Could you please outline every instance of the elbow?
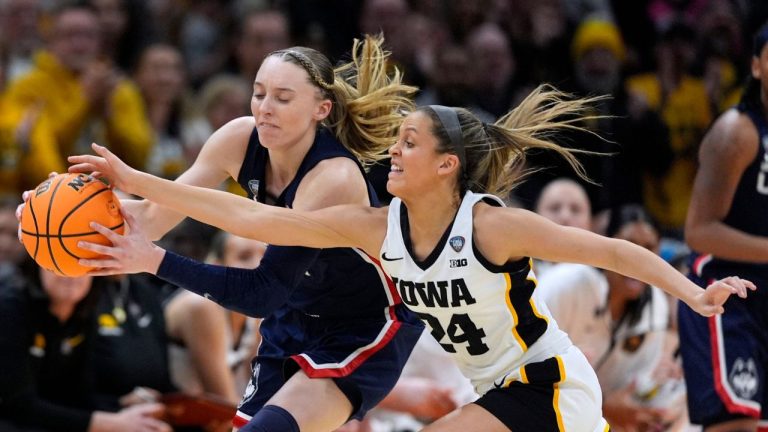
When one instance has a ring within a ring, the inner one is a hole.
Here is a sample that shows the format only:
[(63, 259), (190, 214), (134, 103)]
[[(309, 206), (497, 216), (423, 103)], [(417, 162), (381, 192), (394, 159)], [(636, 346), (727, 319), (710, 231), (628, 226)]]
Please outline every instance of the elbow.
[(703, 230), (698, 226), (693, 224), (688, 223), (685, 227), (684, 232), (684, 241), (691, 249), (696, 250), (702, 250), (706, 249), (705, 244), (705, 236), (701, 235)]

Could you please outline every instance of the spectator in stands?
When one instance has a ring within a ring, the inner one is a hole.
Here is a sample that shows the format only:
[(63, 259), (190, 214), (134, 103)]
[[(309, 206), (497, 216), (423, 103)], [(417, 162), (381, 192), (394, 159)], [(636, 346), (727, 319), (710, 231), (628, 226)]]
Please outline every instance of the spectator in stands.
[[(643, 188), (644, 204), (653, 218), (659, 222), (665, 235), (681, 237), (696, 167), (696, 149), (712, 119), (709, 100), (703, 81), (689, 74), (688, 70), (693, 40), (692, 29), (679, 23), (663, 33), (656, 47), (657, 66), (653, 72), (630, 77), (626, 84), (630, 99), (630, 111), (650, 109), (658, 113), (669, 133), (668, 147), (671, 152), (668, 169), (657, 172), (645, 172)], [(652, 150), (646, 154), (656, 154)]]
[(148, 116), (154, 132), (154, 143), (147, 162), (146, 169), (156, 175), (166, 178), (174, 179), (188, 167), (196, 154), (184, 141), (185, 131), (189, 126), (190, 111), (183, 60), (180, 53), (175, 47), (165, 44), (154, 44), (147, 48), (141, 55), (134, 78), (144, 99)]
[(130, 73), (134, 71), (141, 54), (150, 43), (154, 35), (153, 21), (147, 19), (148, 9), (145, 0), (88, 0), (89, 4), (93, 6), (98, 16), (102, 30), (101, 41), (101, 53), (104, 58), (109, 60), (124, 73)]
[(94, 278), (90, 276), (71, 278), (58, 276), (31, 263), (27, 267), (27, 278), (6, 278), (0, 282), (0, 326), (4, 329), (0, 336), (0, 366), (3, 372), (0, 382), (0, 429), (7, 431), (111, 432), (115, 431), (170, 432), (170, 427), (158, 418), (163, 414), (163, 405), (151, 403), (122, 407), (119, 402), (120, 396), (129, 393), (137, 386), (151, 386), (160, 391), (168, 390), (162, 314), (157, 301), (145, 296), (141, 288), (129, 283), (128, 279)]
[[(542, 190), (535, 206), (535, 212), (559, 225), (591, 230), (592, 226), (592, 220), (591, 204), (583, 186), (571, 179), (565, 178), (558, 178), (547, 184)], [(557, 264), (537, 259), (535, 263), (534, 271), (538, 277), (542, 276)]]
[[(662, 290), (639, 281), (610, 271), (601, 271), (592, 267), (578, 264), (557, 264), (539, 279), (538, 293), (547, 305), (558, 324), (582, 351), (595, 369), (603, 392), (603, 412), (612, 429), (617, 431), (660, 430), (679, 418), (684, 404), (684, 386), (681, 380), (669, 377), (680, 376), (680, 368), (671, 361), (670, 349), (666, 349), (670, 313), (667, 298)], [(607, 232), (608, 236), (629, 241), (658, 253), (659, 235), (645, 211), (637, 205), (628, 205), (613, 211)]]
[(143, 167), (152, 142), (151, 129), (146, 116), (139, 92), (131, 82), (121, 77), (111, 65), (98, 59), (101, 30), (98, 19), (92, 8), (84, 5), (63, 4), (53, 13), (48, 47), (49, 51), (41, 52), (36, 55), (34, 68), (9, 86), (6, 102), (10, 108), (20, 113), (39, 108), (39, 121), (48, 123), (60, 153), (66, 155), (86, 151), (90, 142), (103, 140), (112, 149), (138, 165)]
[(246, 82), (252, 82), (262, 62), (269, 53), (289, 47), (291, 43), (288, 19), (282, 11), (275, 9), (255, 10), (246, 14), (239, 23), (239, 36), (236, 43), (235, 52), (237, 67), (237, 74)]
[(11, 106), (4, 91), (10, 67), (8, 53), (10, 44), (4, 43), (4, 34), (0, 31), (0, 197), (11, 197), (16, 200), (22, 191), (31, 189), (46, 178), (47, 174), (53, 171), (61, 171), (65, 168), (64, 159), (59, 153), (54, 136), (48, 122), (40, 118), (41, 106), (33, 106), (24, 108)]
[(13, 43), (7, 43), (7, 65), (7, 77), (9, 81), (27, 73), (33, 66), (33, 53), (42, 48), (43, 42), (39, 32), (40, 22), (43, 17), (43, 0), (2, 0), (0, 4), (0, 40), (13, 41)]

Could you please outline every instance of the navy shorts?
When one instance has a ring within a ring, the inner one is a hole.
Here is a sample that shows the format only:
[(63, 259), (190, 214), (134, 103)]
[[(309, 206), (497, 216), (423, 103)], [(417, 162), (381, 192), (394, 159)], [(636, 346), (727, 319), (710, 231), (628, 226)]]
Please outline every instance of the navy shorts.
[[(689, 416), (693, 424), (708, 426), (739, 418), (768, 419), (768, 409), (763, 411), (762, 406), (768, 402), (766, 391), (766, 373), (768, 365), (768, 323), (765, 316), (768, 311), (768, 280), (762, 280), (746, 275), (738, 275), (754, 282), (758, 287), (757, 291), (751, 291), (746, 299), (733, 296), (724, 304), (725, 314), (707, 318), (699, 315), (680, 301), (678, 315), (680, 339), (680, 348), (686, 380)], [(704, 278), (689, 274), (690, 280), (705, 288), (711, 281), (730, 275), (707, 274)]]
[(423, 329), (423, 324), (400, 304), (391, 309), (390, 320), (362, 319), (326, 319), (307, 315), (300, 311), (284, 309), (264, 320), (261, 326), (262, 340), (258, 355), (252, 362), (253, 374), (233, 422), (234, 427), (242, 427), (282, 386), (296, 371), (301, 370), (311, 378), (331, 378), (352, 404), (353, 410), (350, 419), (361, 419), (389, 393), (396, 383), (407, 360)]

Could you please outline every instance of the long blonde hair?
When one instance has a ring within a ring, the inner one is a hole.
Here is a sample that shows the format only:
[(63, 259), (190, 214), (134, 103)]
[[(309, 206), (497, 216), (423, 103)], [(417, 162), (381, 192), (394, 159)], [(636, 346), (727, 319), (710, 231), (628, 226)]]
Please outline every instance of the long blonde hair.
[[(604, 117), (585, 114), (590, 105), (606, 98), (602, 96), (583, 98), (575, 98), (548, 85), (541, 85), (531, 92), (519, 105), (492, 124), (484, 123), (465, 108), (451, 108), (457, 116), (461, 131), (461, 138), (464, 148), (466, 166), (460, 168), (459, 185), (461, 196), (466, 190), (496, 194), (504, 196), (527, 175), (538, 169), (525, 167), (526, 153), (531, 150), (542, 149), (554, 151), (564, 158), (581, 178), (589, 181), (587, 174), (574, 153), (596, 154), (592, 151), (566, 148), (550, 141), (558, 131), (571, 130), (591, 132), (577, 125), (587, 119)], [(434, 125), (432, 132), (438, 139), (438, 152), (455, 154), (461, 150), (455, 148), (445, 128), (434, 109), (420, 106), (419, 110), (430, 116)]]
[(401, 72), (395, 68), (391, 74), (387, 71), (387, 60), (390, 53), (383, 48), (384, 39), (381, 35), (377, 36), (366, 35), (363, 40), (354, 39), (350, 61), (334, 68), (326, 56), (313, 49), (305, 47), (295, 47), (273, 52), (268, 56), (278, 56), (301, 67), (308, 73), (310, 82), (320, 90), (322, 97), (330, 99), (334, 104), (325, 122), (342, 144), (354, 154), (363, 164), (386, 158), (386, 150), (394, 143), (398, 129), (405, 115), (414, 109), (412, 98), (417, 89), (403, 84)]

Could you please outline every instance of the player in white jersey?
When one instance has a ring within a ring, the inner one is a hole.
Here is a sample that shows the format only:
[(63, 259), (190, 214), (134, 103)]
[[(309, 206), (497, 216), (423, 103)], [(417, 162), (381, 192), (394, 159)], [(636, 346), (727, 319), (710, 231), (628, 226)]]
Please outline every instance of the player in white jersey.
[[(517, 178), (516, 162), (522, 163), (528, 149), (552, 149), (567, 158), (577, 169), (581, 167), (570, 152), (546, 140), (557, 128), (574, 127), (567, 119), (581, 114), (589, 100), (566, 100), (561, 93), (549, 88), (538, 88), (520, 106), (494, 124), (484, 124), (466, 109), (437, 106), (423, 107), (407, 116), (400, 129), (399, 138), (390, 150), (392, 165), (387, 188), (397, 199), (389, 209), (348, 205), (307, 212), (267, 206), (226, 193), (177, 184), (131, 169), (102, 146), (94, 145), (95, 155), (71, 156), (72, 171), (92, 171), (108, 178), (114, 186), (238, 235), (259, 239), (270, 244), (299, 245), (318, 248), (355, 247), (374, 261), (381, 260), (407, 305), (421, 314), (445, 349), (452, 354), (481, 394), (480, 398), (426, 427), (424, 431), (587, 431), (608, 430), (601, 413), (600, 388), (584, 356), (555, 325), (545, 306), (531, 296), (536, 284), (529, 257), (586, 264), (615, 271), (659, 287), (680, 298), (706, 317), (723, 311), (722, 305), (733, 293), (744, 297), (754, 284), (732, 276), (700, 289), (653, 253), (635, 244), (556, 224), (526, 210), (503, 208), (498, 200), (472, 192), (506, 192)], [(82, 263), (101, 268), (100, 273), (155, 270), (162, 259), (162, 251), (150, 250), (125, 268), (122, 253), (126, 242), (140, 241), (141, 230), (132, 229), (122, 237), (94, 223), (95, 229), (112, 239), (113, 246), (82, 245), (107, 257)], [(127, 225), (137, 228), (132, 217), (127, 214)]]

